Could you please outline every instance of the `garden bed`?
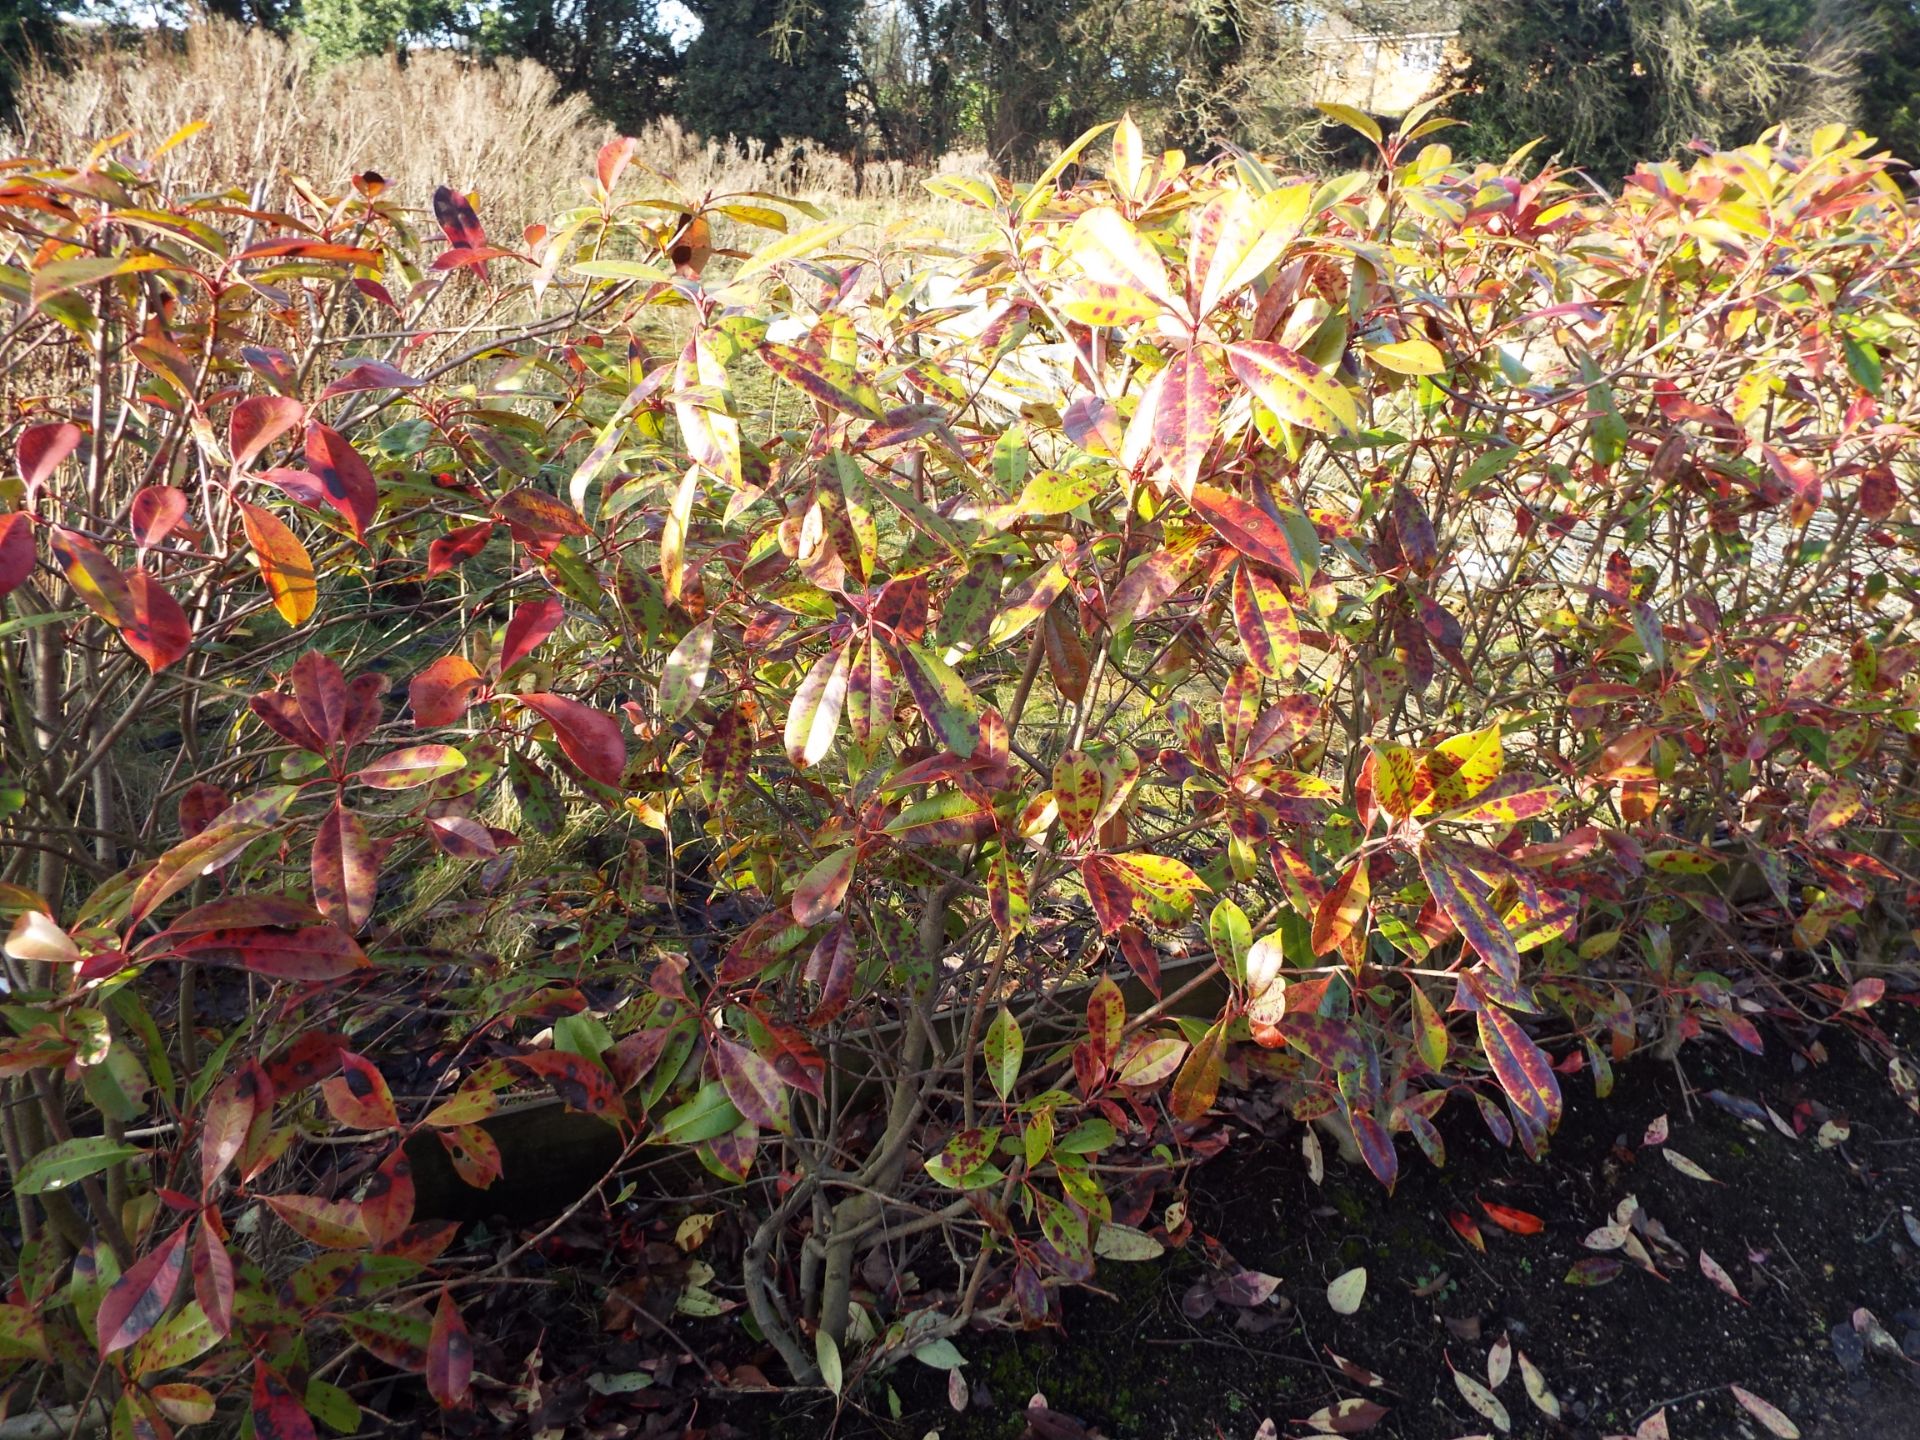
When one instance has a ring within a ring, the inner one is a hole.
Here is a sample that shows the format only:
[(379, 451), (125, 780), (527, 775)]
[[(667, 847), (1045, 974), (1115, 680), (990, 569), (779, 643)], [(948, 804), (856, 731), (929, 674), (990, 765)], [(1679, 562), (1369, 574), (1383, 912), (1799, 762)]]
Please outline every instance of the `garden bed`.
[[(1864, 1306), (1911, 1355), (1920, 1358), (1920, 1251), (1905, 1216), (1920, 1224), (1920, 1122), (1888, 1085), (1885, 1063), (1848, 1034), (1829, 1029), (1804, 1051), (1774, 1031), (1761, 1058), (1720, 1043), (1686, 1047), (1676, 1068), (1647, 1057), (1627, 1063), (1604, 1102), (1577, 1080), (1548, 1165), (1536, 1166), (1497, 1145), (1464, 1109), (1446, 1126), (1448, 1168), (1411, 1164), (1391, 1198), (1363, 1170), (1330, 1158), (1323, 1187), (1310, 1183), (1295, 1130), (1266, 1141), (1247, 1135), (1191, 1179), (1195, 1239), (1154, 1266), (1104, 1265), (1097, 1283), (1112, 1296), (1070, 1300), (1064, 1333), (965, 1338), (968, 1411), (950, 1409), (945, 1374), (914, 1365), (898, 1377), (904, 1416), (844, 1415), (837, 1434), (976, 1440), (1093, 1433), (1114, 1437), (1252, 1437), (1267, 1417), (1286, 1435), (1309, 1428), (1291, 1423), (1346, 1398), (1371, 1398), (1390, 1409), (1369, 1434), (1415, 1440), (1494, 1430), (1463, 1399), (1448, 1366), (1484, 1382), (1490, 1349), (1504, 1335), (1537, 1366), (1565, 1412), (1557, 1426), (1530, 1405), (1517, 1361), (1498, 1393), (1517, 1435), (1627, 1435), (1663, 1405), (1674, 1437), (1766, 1435), (1729, 1393), (1735, 1383), (1779, 1407), (1810, 1440), (1903, 1440), (1920, 1433), (1920, 1366), (1874, 1351), (1851, 1321)], [(1629, 1264), (1598, 1288), (1565, 1283), (1570, 1268), (1600, 1255), (1582, 1243), (1631, 1194), (1682, 1249), (1658, 1251), (1664, 1281)], [(1193, 1319), (1188, 1294), (1224, 1272), (1226, 1259), (1281, 1279), (1270, 1300), (1251, 1309), (1222, 1304)], [(732, 1412), (739, 1434), (825, 1434), (833, 1412), (826, 1403), (802, 1414), (787, 1401)], [(1354, 1265), (1368, 1269), (1366, 1297), (1352, 1317), (1331, 1312), (1324, 1284)], [(1920, 1040), (1920, 1015), (1889, 1001), (1882, 1023), (1909, 1054)], [(1804, 1134), (1791, 1138), (1726, 1109), (1725, 1098), (1767, 1106)], [(1529, 1236), (1502, 1230), (1477, 1201), (1537, 1215), (1545, 1228)], [(1726, 1270), (1748, 1305), (1723, 1294), (1699, 1269), (1702, 1249)], [(1329, 1350), (1381, 1375), (1384, 1387), (1357, 1386), (1338, 1373)], [(1035, 1392), (1045, 1395), (1059, 1424), (1030, 1431), (1023, 1408)], [(1477, 1254), (1447, 1223), (1452, 1210), (1470, 1213), (1487, 1250)], [(1662, 1158), (1667, 1149), (1695, 1162), (1715, 1183), (1694, 1179)], [(1664, 1114), (1670, 1130), (1664, 1145), (1645, 1145), (1646, 1128)], [(1819, 1136), (1828, 1120), (1848, 1131), (1836, 1144)]]

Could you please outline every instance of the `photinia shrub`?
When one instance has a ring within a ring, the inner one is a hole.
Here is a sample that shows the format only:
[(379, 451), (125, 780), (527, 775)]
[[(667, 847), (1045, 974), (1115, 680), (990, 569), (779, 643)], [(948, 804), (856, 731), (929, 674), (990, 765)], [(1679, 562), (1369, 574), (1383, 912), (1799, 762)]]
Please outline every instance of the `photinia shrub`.
[[(0, 183), (12, 476), (0, 492), (6, 957), (5, 1142), (24, 1251), (0, 1324), (0, 1364), (52, 1366), (132, 1433), (247, 1413), (261, 1436), (353, 1429), (347, 1344), (465, 1404), (484, 1333), (462, 1314), (539, 1236), (476, 1267), (448, 1219), (416, 1213), (422, 1155), (485, 1191), (513, 1167), (494, 1122), (535, 1102), (603, 1118), (634, 1186), (671, 1161), (696, 1251), (723, 1205), (735, 1240), (680, 1275), (682, 1312), (737, 1318), (800, 1381), (845, 1389), (910, 1354), (950, 1366), (969, 1324), (1045, 1325), (1064, 1285), (1187, 1239), (1179, 1176), (1256, 1103), (1320, 1122), (1391, 1188), (1405, 1137), (1444, 1164), (1443, 1111), (1544, 1154), (1574, 1075), (1603, 1092), (1629, 1052), (1715, 1032), (1757, 1049), (1760, 1018), (1822, 1004), (1870, 1033), (1877, 937), (1906, 907), (1920, 648), (1913, 634), (1915, 217), (1868, 141), (1835, 128), (1637, 171), (1616, 200), (1548, 168), (1461, 166), (1417, 109), (1363, 174), (1301, 179), (1237, 153), (1204, 164), (1146, 151), (1130, 121), (1092, 131), (1033, 186), (949, 176), (930, 187), (975, 217), (965, 253), (904, 221), (874, 238), (778, 196), (683, 194), (609, 145), (581, 205), (505, 241), (451, 188), (425, 224), (368, 172), (337, 193), (300, 178), (211, 196), (176, 193), (160, 151), (10, 162)], [(1062, 189), (1064, 167), (1108, 147), (1104, 177)]]

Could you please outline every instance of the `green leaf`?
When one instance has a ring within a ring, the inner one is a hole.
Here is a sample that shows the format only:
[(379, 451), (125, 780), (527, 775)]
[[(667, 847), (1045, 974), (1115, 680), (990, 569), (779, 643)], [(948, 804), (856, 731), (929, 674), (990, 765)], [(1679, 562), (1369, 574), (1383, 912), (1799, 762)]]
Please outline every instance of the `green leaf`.
[(962, 1367), (966, 1362), (952, 1342), (944, 1338), (934, 1340), (920, 1346), (913, 1351), (914, 1358), (931, 1367), (942, 1370), (952, 1370)]
[(823, 1382), (831, 1392), (837, 1396), (841, 1394), (844, 1381), (842, 1361), (838, 1346), (833, 1337), (825, 1328), (818, 1328), (815, 1334), (816, 1358)]
[(666, 660), (659, 687), (659, 702), (666, 720), (677, 720), (693, 707), (704, 691), (709, 675), (715, 637), (713, 621), (709, 618), (689, 630)]
[(105, 1136), (76, 1138), (53, 1145), (26, 1162), (15, 1182), (15, 1188), (24, 1194), (39, 1194), (61, 1189), (75, 1182), (105, 1170), (117, 1163), (138, 1157), (145, 1153), (139, 1148)]
[(825, 248), (851, 227), (848, 223), (834, 222), (811, 226), (769, 242), (741, 265), (732, 278), (736, 283), (776, 264), (804, 257)]
[(741, 1125), (743, 1117), (728, 1097), (725, 1087), (716, 1079), (703, 1085), (693, 1098), (670, 1111), (660, 1119), (660, 1131), (663, 1138), (674, 1144), (693, 1144), (729, 1133)]
[(931, 730), (946, 748), (962, 759), (971, 757), (978, 744), (980, 713), (978, 704), (964, 680), (941, 659), (917, 645), (902, 645), (898, 652), (911, 692)]
[(573, 273), (590, 278), (638, 281), (646, 285), (675, 283), (676, 276), (668, 270), (631, 259), (595, 259), (581, 262), (571, 267)]
[(1316, 102), (1314, 108), (1335, 121), (1358, 132), (1377, 145), (1382, 141), (1383, 133), (1379, 124), (1368, 115), (1356, 107), (1338, 102)]
[(1165, 1246), (1152, 1236), (1135, 1228), (1115, 1223), (1109, 1223), (1102, 1226), (1095, 1238), (1094, 1253), (1103, 1258), (1124, 1262), (1138, 1262), (1156, 1260), (1164, 1253)]
[(1247, 977), (1247, 957), (1252, 941), (1250, 921), (1241, 908), (1231, 899), (1222, 899), (1213, 909), (1208, 919), (1207, 930), (1209, 941), (1222, 968), (1233, 981), (1244, 984)]
[(307, 1412), (337, 1434), (352, 1436), (360, 1432), (362, 1417), (360, 1407), (346, 1391), (321, 1380), (309, 1380), (304, 1399)]
[(984, 1040), (983, 1053), (989, 1079), (1003, 1102), (1008, 1098), (1019, 1076), (1024, 1054), (1024, 1039), (1017, 1021), (1009, 1010), (1003, 1006), (989, 1026)]
[(984, 802), (967, 792), (954, 790), (929, 796), (905, 808), (886, 825), (886, 832), (906, 844), (964, 844), (983, 838), (993, 827), (993, 812)]
[(1444, 1068), (1449, 1050), (1449, 1037), (1447, 1029), (1436, 1008), (1415, 982), (1410, 989), (1411, 1019), (1416, 1051), (1423, 1062), (1437, 1074)]

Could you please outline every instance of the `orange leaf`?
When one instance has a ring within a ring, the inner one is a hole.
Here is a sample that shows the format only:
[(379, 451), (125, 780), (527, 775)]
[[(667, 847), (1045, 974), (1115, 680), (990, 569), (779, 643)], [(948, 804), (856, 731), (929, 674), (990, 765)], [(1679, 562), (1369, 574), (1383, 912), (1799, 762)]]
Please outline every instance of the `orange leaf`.
[(241, 502), (240, 507), (244, 529), (275, 609), (290, 626), (298, 626), (311, 616), (317, 603), (317, 588), (312, 560), (304, 546), (288, 527), (268, 510)]

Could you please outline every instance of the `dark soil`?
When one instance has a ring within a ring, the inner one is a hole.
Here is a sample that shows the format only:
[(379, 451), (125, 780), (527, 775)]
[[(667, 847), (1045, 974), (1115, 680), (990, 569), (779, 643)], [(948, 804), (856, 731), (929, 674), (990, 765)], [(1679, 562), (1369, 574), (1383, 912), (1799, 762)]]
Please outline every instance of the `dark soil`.
[[(1568, 1113), (1545, 1165), (1502, 1148), (1464, 1111), (1443, 1128), (1450, 1158), (1441, 1171), (1410, 1155), (1394, 1196), (1330, 1153), (1324, 1186), (1310, 1183), (1295, 1130), (1277, 1143), (1246, 1137), (1195, 1176), (1191, 1206), (1201, 1237), (1155, 1265), (1103, 1264), (1099, 1282), (1114, 1298), (1083, 1297), (1068, 1304), (1065, 1333), (961, 1337), (972, 1394), (965, 1414), (950, 1409), (945, 1375), (913, 1365), (894, 1378), (904, 1412), (899, 1422), (844, 1415), (838, 1435), (1013, 1440), (1030, 1433), (1024, 1411), (1031, 1395), (1109, 1437), (1251, 1437), (1268, 1417), (1287, 1435), (1318, 1408), (1361, 1395), (1391, 1409), (1368, 1434), (1424, 1440), (1493, 1430), (1464, 1400), (1448, 1366), (1485, 1382), (1490, 1348), (1504, 1335), (1535, 1363), (1565, 1411), (1557, 1424), (1530, 1405), (1517, 1361), (1498, 1393), (1517, 1435), (1595, 1437), (1627, 1433), (1663, 1405), (1674, 1438), (1765, 1436), (1727, 1389), (1737, 1383), (1780, 1408), (1809, 1440), (1920, 1440), (1920, 1365), (1862, 1340), (1853, 1317), (1864, 1306), (1911, 1358), (1920, 1358), (1920, 1121), (1889, 1085), (1885, 1062), (1852, 1036), (1834, 1028), (1799, 1053), (1775, 1033), (1761, 1058), (1722, 1045), (1688, 1045), (1677, 1067), (1642, 1058), (1623, 1067), (1612, 1096), (1600, 1101), (1582, 1076), (1568, 1081)], [(1596, 1256), (1582, 1242), (1630, 1194), (1676, 1245), (1656, 1248), (1661, 1278), (1629, 1264), (1597, 1288), (1565, 1283), (1573, 1263)], [(1222, 1250), (1241, 1266), (1282, 1278), (1272, 1299), (1252, 1309), (1221, 1305), (1191, 1320), (1181, 1298), (1217, 1273)], [(1363, 1264), (1370, 1277), (1361, 1309), (1347, 1318), (1332, 1312), (1324, 1288), (1336, 1274)], [(1510, 1234), (1489, 1220), (1479, 1199), (1539, 1216), (1539, 1234)], [(1727, 1107), (1760, 1102), (1805, 1133), (1792, 1139)], [(1471, 1211), (1487, 1246), (1477, 1254), (1447, 1224), (1449, 1211)], [(1724, 1267), (1749, 1305), (1738, 1304), (1701, 1272), (1701, 1249)], [(1379, 1374), (1385, 1385), (1368, 1389), (1339, 1374), (1330, 1352)], [(1914, 1054), (1920, 1012), (1880, 1015)], [(1663, 1147), (1689, 1157), (1718, 1183), (1691, 1178), (1661, 1157)], [(1671, 1130), (1664, 1147), (1644, 1144), (1648, 1124), (1666, 1114)], [(1846, 1127), (1846, 1139), (1820, 1141), (1826, 1119)], [(816, 1411), (805, 1433), (826, 1433), (832, 1418)]]

